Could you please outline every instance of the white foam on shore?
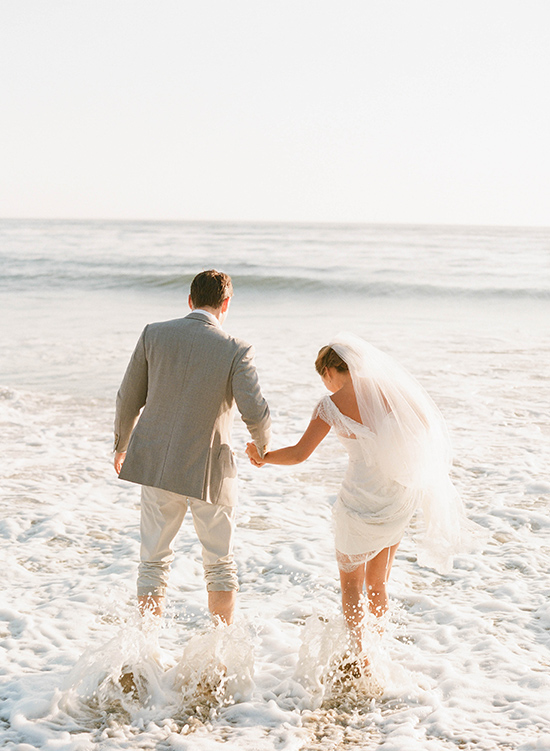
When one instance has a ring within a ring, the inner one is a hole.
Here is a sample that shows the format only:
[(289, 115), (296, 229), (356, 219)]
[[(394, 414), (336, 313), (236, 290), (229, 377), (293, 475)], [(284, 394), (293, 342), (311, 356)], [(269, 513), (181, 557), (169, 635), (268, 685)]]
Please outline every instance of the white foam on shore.
[[(459, 556), (452, 574), (440, 576), (417, 565), (413, 541), (407, 536), (398, 552), (390, 584), (391, 624), (382, 638), (373, 636), (369, 647), (384, 691), (380, 698), (338, 691), (329, 675), (345, 636), (330, 528), (330, 510), (345, 461), (336, 441), (328, 439), (305, 465), (295, 468), (254, 470), (244, 459), (245, 430), (238, 422), (234, 442), (240, 456), (241, 493), (236, 552), (242, 588), (234, 627), (213, 630), (207, 614), (199, 547), (188, 519), (181, 531), (168, 595), (170, 604), (161, 627), (142, 630), (134, 605), (134, 586), (138, 553), (138, 488), (117, 481), (111, 466), (111, 401), (3, 389), (0, 398), (2, 421), (1, 452), (8, 469), (2, 481), (3, 514), (0, 524), (6, 582), (0, 605), (3, 685), (0, 703), (1, 731), (6, 745), (26, 751), (33, 749), (141, 748), (145, 746), (212, 751), (222, 740), (228, 749), (279, 749), (376, 748), (407, 750), (497, 748), (542, 749), (549, 742), (550, 658), (548, 467), (550, 451), (546, 422), (548, 387), (520, 352), (500, 346), (501, 382), (480, 368), (489, 352), (479, 345), (467, 358), (432, 352), (430, 372), (423, 377), (435, 387), (451, 427), (458, 459), (454, 475), (470, 515), (491, 533), (484, 553)], [(299, 434), (320, 391), (305, 358), (298, 357), (284, 384), (275, 377), (281, 339), (262, 366), (265, 388), (273, 403), (277, 445)], [(129, 665), (135, 675), (136, 695), (122, 692), (119, 677)]]
[[(118, 481), (111, 466), (112, 394), (108, 399), (7, 389), (0, 390), (0, 453), (4, 462), (1, 527), (5, 586), (0, 597), (1, 690), (0, 732), (7, 747), (22, 751), (145, 748), (213, 751), (223, 742), (228, 751), (322, 751), (337, 748), (414, 751), (518, 749), (528, 751), (550, 747), (550, 566), (548, 384), (541, 374), (548, 357), (540, 331), (522, 331), (521, 346), (496, 327), (471, 339), (464, 323), (443, 327), (445, 347), (437, 345), (437, 323), (411, 343), (414, 332), (390, 321), (376, 332), (426, 385), (448, 418), (457, 457), (454, 476), (469, 513), (491, 535), (483, 553), (459, 555), (452, 573), (445, 577), (418, 566), (413, 540), (407, 535), (398, 552), (389, 587), (392, 602), (389, 626), (381, 639), (374, 633), (368, 647), (385, 693), (379, 698), (340, 691), (331, 681), (331, 666), (345, 645), (336, 566), (333, 555), (329, 513), (346, 461), (336, 440), (329, 437), (304, 466), (254, 470), (244, 458), (245, 430), (237, 421), (233, 440), (239, 456), (240, 497), (236, 551), (241, 583), (235, 626), (225, 630), (210, 628), (199, 548), (189, 518), (180, 532), (168, 594), (169, 606), (161, 625), (142, 630), (135, 608), (134, 594), (139, 545), (139, 488)], [(261, 317), (240, 332), (256, 343), (263, 387), (272, 404), (276, 446), (294, 439), (304, 427), (322, 388), (312, 369), (312, 356), (320, 345), (317, 319), (303, 319), (299, 331), (291, 314), (272, 323)], [(128, 666), (135, 675), (136, 695), (123, 693), (118, 679)], [(235, 330), (244, 323), (235, 316)]]

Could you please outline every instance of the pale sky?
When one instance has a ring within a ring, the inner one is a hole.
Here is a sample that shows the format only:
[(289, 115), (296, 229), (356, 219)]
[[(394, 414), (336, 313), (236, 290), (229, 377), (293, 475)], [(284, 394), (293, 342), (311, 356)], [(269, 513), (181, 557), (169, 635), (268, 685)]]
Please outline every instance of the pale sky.
[(550, 0), (159, 0), (0, 0), (0, 217), (20, 217), (492, 224), (550, 226)]

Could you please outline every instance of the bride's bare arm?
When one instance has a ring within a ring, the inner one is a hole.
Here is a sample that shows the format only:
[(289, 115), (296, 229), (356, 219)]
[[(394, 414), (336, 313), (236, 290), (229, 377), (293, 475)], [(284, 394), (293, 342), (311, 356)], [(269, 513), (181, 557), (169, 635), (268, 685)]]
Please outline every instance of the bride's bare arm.
[(262, 459), (260, 458), (255, 445), (251, 443), (247, 444), (247, 453), (253, 464), (257, 466), (262, 466), (266, 463), (280, 465), (291, 465), (298, 464), (306, 460), (329, 432), (330, 426), (319, 418), (312, 419), (303, 435), (296, 445), (267, 452)]

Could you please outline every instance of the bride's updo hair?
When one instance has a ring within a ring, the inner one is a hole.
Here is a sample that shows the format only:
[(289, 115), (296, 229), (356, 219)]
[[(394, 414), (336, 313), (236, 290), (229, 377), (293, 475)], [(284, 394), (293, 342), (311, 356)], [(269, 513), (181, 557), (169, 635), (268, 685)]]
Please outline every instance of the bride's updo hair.
[(322, 347), (317, 356), (315, 363), (315, 368), (319, 375), (323, 376), (327, 368), (333, 367), (340, 372), (345, 372), (349, 370), (348, 366), (344, 360), (329, 346)]

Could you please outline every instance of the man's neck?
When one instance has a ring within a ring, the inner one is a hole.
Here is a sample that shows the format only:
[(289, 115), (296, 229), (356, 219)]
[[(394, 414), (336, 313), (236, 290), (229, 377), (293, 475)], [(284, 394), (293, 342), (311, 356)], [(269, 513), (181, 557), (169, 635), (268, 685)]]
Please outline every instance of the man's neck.
[(202, 311), (211, 315), (217, 320), (220, 325), (222, 325), (227, 315), (231, 298), (226, 298), (222, 303), (222, 305), (218, 308), (214, 308), (210, 306), (206, 305), (194, 307), (191, 295), (188, 296), (188, 304), (192, 311)]
[(216, 318), (221, 325), (224, 317), (222, 313), (222, 308), (215, 309), (209, 306), (202, 306), (199, 308), (193, 308), (191, 312), (204, 312), (209, 314)]

